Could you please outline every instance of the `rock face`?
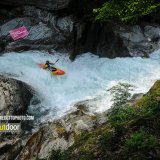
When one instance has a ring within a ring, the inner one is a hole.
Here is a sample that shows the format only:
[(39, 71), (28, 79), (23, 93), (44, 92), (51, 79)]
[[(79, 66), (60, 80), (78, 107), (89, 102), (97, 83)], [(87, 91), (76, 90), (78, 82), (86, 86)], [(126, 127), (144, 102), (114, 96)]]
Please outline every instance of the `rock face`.
[(17, 0), (4, 0), (6, 1), (1, 1), (0, 4), (6, 5), (10, 5), (8, 6), (12, 5), (16, 6), (23, 5), (21, 6), (27, 5), (31, 5), (41, 8), (49, 10), (57, 11), (58, 10), (66, 9), (69, 5), (69, 2), (70, 4), (71, 0), (44, 0), (46, 1), (42, 0), (23, 0), (25, 1)]
[(15, 80), (9, 79), (1, 76), (0, 79), (0, 111), (1, 115), (16, 115), (26, 113), (26, 110), (30, 102), (30, 100), (32, 96), (30, 92), (25, 85), (20, 82), (19, 82)]
[(129, 26), (119, 27), (118, 31), (117, 29), (116, 32), (116, 33), (120, 35), (120, 36), (123, 40), (123, 42), (128, 49), (130, 53), (131, 56), (147, 56), (152, 52), (160, 47), (160, 26), (158, 25), (153, 25), (151, 26), (147, 25), (143, 27), (136, 25), (134, 26)]
[[(71, 13), (64, 12), (64, 14), (56, 13), (45, 10), (39, 9), (34, 6), (23, 6), (21, 7), (13, 8), (9, 10), (5, 9), (0, 9), (2, 20), (0, 18), (0, 52), (13, 51), (20, 51), (36, 49), (37, 50), (54, 50), (65, 53), (70, 53), (72, 60), (78, 55), (87, 52), (91, 52), (101, 57), (107, 57), (111, 58), (120, 57), (128, 57), (135, 56), (148, 57), (149, 54), (160, 47), (160, 25), (143, 25), (129, 25), (119, 24), (112, 21), (102, 22), (85, 21), (81, 18), (77, 17)], [(9, 34), (9, 31), (16, 28), (20, 27), (25, 26), (29, 32), (29, 35), (24, 38), (14, 41)]]
[[(32, 95), (31, 93), (25, 85), (18, 81), (7, 78), (1, 76), (0, 79), (0, 114), (1, 116), (10, 115), (8, 116), (15, 115), (26, 115), (26, 111), (31, 99)], [(0, 133), (0, 158), (2, 160), (7, 160), (14, 159), (18, 153), (19, 153), (22, 148), (22, 145), (25, 140), (25, 138), (24, 129), (27, 124), (26, 122), (22, 122), (21, 125), (22, 128), (23, 126), (23, 140), (20, 138), (22, 138), (20, 134), (14, 133), (6, 134), (8, 133)], [(2, 124), (2, 122), (4, 123), (6, 121), (1, 121)], [(18, 122), (16, 121), (12, 122), (14, 123)]]
[(114, 27), (107, 24), (95, 23), (91, 23), (87, 24), (83, 23), (81, 24), (77, 24), (76, 28), (75, 39), (75, 46), (74, 51), (71, 56), (72, 56), (73, 60), (77, 55), (77, 53), (81, 54), (79, 53), (91, 52), (101, 57), (110, 57), (108, 58), (123, 57), (130, 56), (129, 52), (127, 48), (124, 44), (122, 39), (119, 34), (116, 34), (114, 29), (112, 28)]
[(152, 52), (160, 47), (160, 26), (158, 25), (148, 25), (142, 26), (136, 25), (132, 26), (119, 24), (111, 22), (107, 22), (102, 23), (91, 23), (87, 24), (83, 23), (79, 23), (76, 27), (75, 40), (74, 51), (71, 56), (74, 60), (78, 53), (91, 52), (101, 57), (107, 57), (111, 58), (120, 57), (136, 57), (134, 56), (148, 57), (151, 52), (152, 54)]
[[(73, 29), (73, 22), (72, 17), (68, 16), (64, 17), (58, 17), (57, 19), (57, 16), (46, 11), (41, 10), (34, 7), (24, 7), (23, 9), (23, 13), (24, 17), (20, 18), (15, 18), (7, 22), (1, 26), (0, 27), (0, 37), (2, 40), (0, 44), (1, 45), (0, 50), (7, 51), (22, 51), (32, 49), (43, 50), (50, 50), (52, 49), (63, 52), (71, 52), (71, 48), (73, 33), (72, 35)], [(20, 26), (24, 26), (28, 29), (29, 35), (16, 41), (13, 40), (9, 34), (9, 31), (15, 28), (22, 27)]]
[[(63, 117), (59, 120), (55, 120), (54, 122), (50, 122), (49, 124), (45, 124), (35, 133), (31, 136), (26, 144), (23, 148), (19, 155), (18, 155), (16, 159), (19, 160), (19, 159), (24, 160), (32, 159), (33, 160), (47, 158), (52, 150), (56, 150), (60, 149), (65, 150), (73, 144), (76, 137), (76, 135), (80, 134), (82, 130), (91, 130), (95, 127), (105, 122), (106, 120), (104, 115), (91, 115), (86, 108), (87, 107), (83, 104), (76, 106), (77, 110)], [(101, 120), (104, 119), (104, 121)]]

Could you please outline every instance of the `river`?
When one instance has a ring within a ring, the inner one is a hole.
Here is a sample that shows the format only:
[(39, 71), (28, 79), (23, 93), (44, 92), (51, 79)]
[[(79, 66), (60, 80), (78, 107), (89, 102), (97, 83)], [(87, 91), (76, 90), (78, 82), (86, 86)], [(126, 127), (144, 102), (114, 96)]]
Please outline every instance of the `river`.
[[(17, 53), (13, 52), (5, 54), (0, 57), (0, 74), (22, 81), (29, 85), (32, 89), (34, 96), (29, 107), (28, 112), (31, 113), (44, 120), (47, 118), (51, 118), (65, 114), (65, 112), (71, 109), (75, 103), (88, 99), (98, 98), (94, 103), (94, 108), (91, 108), (92, 111), (97, 112), (102, 112), (110, 108), (111, 104), (111, 95), (107, 90), (119, 82), (129, 83), (135, 86), (133, 93), (146, 93), (154, 83), (156, 80), (160, 79), (160, 50), (159, 50), (151, 54), (150, 58), (142, 58), (138, 57), (130, 58), (118, 58), (112, 59), (104, 58), (100, 58), (90, 53), (86, 53), (76, 58), (74, 62), (70, 61), (68, 56), (63, 54), (56, 53), (55, 55), (51, 55), (44, 52), (36, 51), (29, 51), (21, 53)], [(56, 63), (56, 67), (60, 68), (67, 73), (63, 76), (52, 76), (49, 72), (38, 67), (37, 63), (45, 63), (46, 59), (54, 63), (58, 58), (60, 60)]]

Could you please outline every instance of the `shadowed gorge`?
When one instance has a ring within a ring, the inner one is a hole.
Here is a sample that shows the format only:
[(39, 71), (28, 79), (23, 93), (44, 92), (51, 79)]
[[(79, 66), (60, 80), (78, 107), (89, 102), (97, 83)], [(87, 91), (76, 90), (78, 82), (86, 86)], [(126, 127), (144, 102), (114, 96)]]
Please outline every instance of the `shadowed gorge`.
[(0, 2), (0, 160), (152, 160), (156, 160), (160, 159), (160, 129), (159, 127), (160, 105), (160, 1), (158, 0), (106, 0), (104, 1), (94, 0), (5, 0)]

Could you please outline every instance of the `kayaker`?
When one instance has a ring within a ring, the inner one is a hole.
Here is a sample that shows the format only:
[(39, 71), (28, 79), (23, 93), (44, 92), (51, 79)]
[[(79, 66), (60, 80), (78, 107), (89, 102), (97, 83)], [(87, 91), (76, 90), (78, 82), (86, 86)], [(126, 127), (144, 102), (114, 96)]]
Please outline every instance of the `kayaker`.
[(52, 63), (47, 60), (45, 64), (45, 68), (48, 69), (52, 71), (56, 71), (56, 68), (50, 65), (54, 65), (54, 63)]

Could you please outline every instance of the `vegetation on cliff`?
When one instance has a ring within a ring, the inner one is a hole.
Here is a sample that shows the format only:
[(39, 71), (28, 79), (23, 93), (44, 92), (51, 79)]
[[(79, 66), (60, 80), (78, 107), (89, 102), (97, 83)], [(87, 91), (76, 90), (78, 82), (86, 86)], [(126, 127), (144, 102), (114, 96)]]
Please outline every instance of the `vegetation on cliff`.
[[(160, 125), (159, 127), (160, 121), (160, 81), (157, 81), (147, 94), (145, 95), (139, 100), (132, 105), (122, 103), (113, 108), (107, 115), (109, 120), (104, 124), (91, 131), (83, 131), (80, 135), (75, 137), (75, 141), (74, 145), (69, 148), (68, 150), (63, 153), (59, 150), (60, 151), (53, 151), (52, 156), (51, 154), (50, 160), (54, 160), (58, 159), (65, 160), (90, 160), (97, 159), (120, 160), (118, 159), (125, 160), (130, 160), (159, 159), (160, 155)], [(126, 87), (122, 86), (122, 93), (126, 92)]]
[(110, 18), (114, 18), (118, 19), (123, 22), (133, 22), (138, 21), (138, 19), (154, 12), (159, 8), (160, 4), (158, 0), (107, 0), (103, 3), (102, 7), (98, 8), (93, 10), (96, 15), (96, 19), (99, 20), (104, 20)]

